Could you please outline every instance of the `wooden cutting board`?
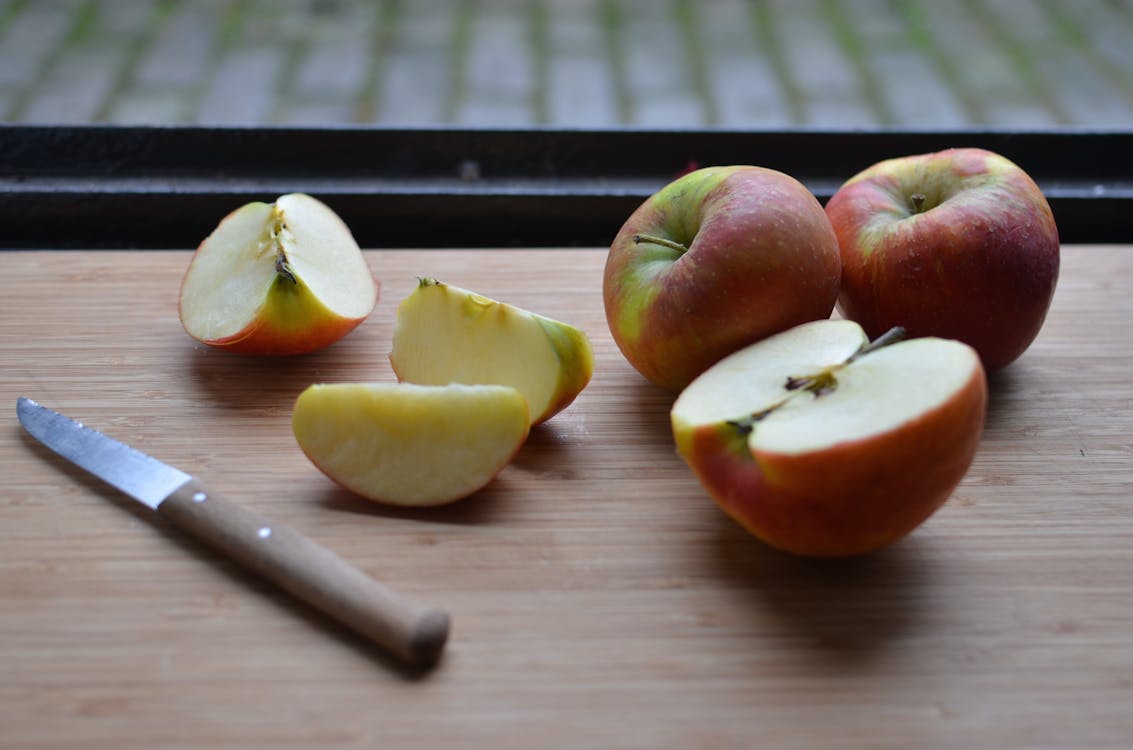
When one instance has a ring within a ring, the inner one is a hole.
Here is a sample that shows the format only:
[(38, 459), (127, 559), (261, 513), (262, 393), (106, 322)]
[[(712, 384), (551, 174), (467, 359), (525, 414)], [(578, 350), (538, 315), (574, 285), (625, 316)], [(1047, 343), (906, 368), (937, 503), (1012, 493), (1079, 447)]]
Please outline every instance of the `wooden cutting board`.
[[(674, 452), (666, 417), (671, 397), (645, 383), (622, 359), (607, 333), (600, 297), (602, 250), (372, 251), (367, 256), (384, 287), (377, 312), (349, 337), (319, 354), (288, 360), (238, 358), (199, 346), (180, 330), (175, 303), (188, 252), (0, 252), (0, 398), (8, 412), (0, 441), (0, 748), (704, 747), (1043, 748), (1130, 747), (1133, 738), (1133, 247), (1066, 247), (1056, 300), (1041, 337), (1023, 358), (991, 380), (992, 399), (985, 439), (968, 476), (945, 507), (905, 542), (863, 559), (823, 563), (771, 552), (718, 512)], [(289, 430), (290, 404), (312, 381), (393, 380), (387, 357), (396, 307), (419, 275), (430, 275), (577, 324), (596, 347), (596, 377), (574, 405), (534, 433), (517, 458), (486, 491), (449, 507), (415, 511), (385, 510), (338, 489), (303, 458)], [(299, 529), (402, 592), (449, 609), (455, 624), (446, 656), (433, 671), (407, 672), (362, 641), (185, 538), (146, 511), (65, 465), (21, 433), (14, 414), (17, 395), (28, 395), (195, 474), (245, 506)]]

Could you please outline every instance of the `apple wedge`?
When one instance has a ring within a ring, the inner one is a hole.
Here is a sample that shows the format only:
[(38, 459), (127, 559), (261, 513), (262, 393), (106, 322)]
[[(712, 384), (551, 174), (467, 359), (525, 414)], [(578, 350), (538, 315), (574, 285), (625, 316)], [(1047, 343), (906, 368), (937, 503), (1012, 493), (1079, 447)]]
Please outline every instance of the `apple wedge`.
[(432, 385), (452, 383), (509, 385), (519, 390), (528, 401), (532, 424), (542, 423), (569, 405), (587, 385), (593, 373), (593, 351), (585, 334), (575, 327), (430, 278), (421, 278), (416, 289), (399, 304), (390, 360), (393, 369), (400, 381)]
[(528, 405), (519, 392), (507, 386), (454, 384), (443, 386), (383, 383), (315, 384), (300, 393), (293, 410), (292, 427), (299, 446), (317, 468), (344, 487), (373, 501), (400, 506), (432, 506), (451, 502), (467, 496), (487, 485), (504, 467), (524, 443), (529, 431)]
[(901, 340), (892, 332), (870, 344), (859, 324), (844, 320), (825, 320), (798, 326), (729, 355), (697, 378), (680, 395), (671, 409), (671, 424), (678, 451), (722, 510), (772, 547), (807, 556), (851, 556), (879, 549), (910, 533), (946, 501), (967, 471), (980, 441), (987, 404), (986, 374), (975, 349), (955, 340), (924, 338)]
[(364, 320), (377, 304), (379, 287), (349, 229), (329, 207), (309, 195), (295, 193), (282, 196), (273, 204), (258, 202), (247, 204), (225, 217), (196, 250), (180, 289), (179, 312), (182, 325), (190, 336), (208, 345), (240, 353), (264, 355), (293, 355), (311, 352), (337, 341)]

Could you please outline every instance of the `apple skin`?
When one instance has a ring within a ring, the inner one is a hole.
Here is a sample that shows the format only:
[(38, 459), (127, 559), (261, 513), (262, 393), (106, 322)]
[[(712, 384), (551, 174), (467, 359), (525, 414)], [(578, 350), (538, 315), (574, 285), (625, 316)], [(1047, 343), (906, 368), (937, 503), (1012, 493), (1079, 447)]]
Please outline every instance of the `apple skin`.
[(851, 557), (875, 551), (900, 540), (932, 515), (949, 497), (968, 469), (979, 445), (986, 410), (987, 386), (982, 370), (968, 382), (959, 398), (897, 429), (867, 439), (839, 444), (823, 451), (796, 455), (761, 453), (752, 455), (745, 438), (730, 424), (706, 425), (676, 438), (679, 451), (721, 510), (762, 541), (779, 550), (807, 557)]
[[(838, 293), (840, 262), (836, 236), (820, 203), (806, 187), (786, 174), (761, 167), (736, 165), (702, 168), (677, 179), (649, 198), (629, 217), (611, 244), (604, 271), (603, 294), (606, 317), (613, 339), (628, 361), (649, 381), (675, 392), (718, 360), (743, 346), (801, 323), (831, 316)], [(686, 245), (687, 253), (649, 241), (634, 242), (642, 234)]]
[[(1053, 297), (1060, 266), (1060, 242), (1053, 214), (1039, 187), (1021, 168), (998, 154), (978, 148), (960, 148), (881, 161), (848, 180), (832, 197), (825, 208), (838, 237), (842, 263), (842, 283), (838, 303), (841, 314), (859, 323), (872, 338), (896, 325), (906, 328), (910, 336), (935, 336), (961, 340), (975, 348), (988, 371), (1002, 368), (1017, 359), (1038, 336)], [(926, 196), (922, 212), (914, 210), (912, 195)]]
[(290, 356), (306, 354), (322, 349), (344, 337), (361, 323), (366, 317), (343, 317), (329, 310), (312, 296), (302, 281), (291, 281), (281, 277), (276, 277), (262, 307), (253, 321), (243, 329), (229, 336), (203, 342), (210, 346), (238, 354), (261, 356)]
[(533, 424), (541, 424), (566, 409), (578, 397), (591, 381), (594, 367), (593, 350), (586, 334), (576, 327), (533, 313), (534, 318), (540, 323), (553, 349), (563, 363), (563, 376), (557, 384), (554, 396), (542, 413), (533, 417)]
[[(981, 425), (988, 395), (982, 380), (973, 380), (965, 397), (943, 410), (865, 444), (847, 443), (829, 451), (797, 455), (751, 455), (746, 441), (729, 424), (703, 428), (689, 436), (680, 449), (702, 484), (724, 512), (759, 539), (784, 552), (813, 557), (840, 557), (865, 554), (895, 543), (927, 519), (947, 500), (970, 466), (979, 444), (980, 429), (972, 429), (973, 422)], [(892, 478), (879, 484), (877, 477)]]

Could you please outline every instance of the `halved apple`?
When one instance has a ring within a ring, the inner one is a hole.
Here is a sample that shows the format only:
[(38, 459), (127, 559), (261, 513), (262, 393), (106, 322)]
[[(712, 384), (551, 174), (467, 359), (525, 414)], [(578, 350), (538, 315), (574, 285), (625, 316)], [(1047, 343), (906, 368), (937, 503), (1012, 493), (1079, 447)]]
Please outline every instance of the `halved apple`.
[(972, 463), (981, 436), (987, 401), (986, 374), (974, 349), (957, 341), (935, 338), (902, 339), (890, 334), (871, 344), (856, 322), (828, 319), (795, 327), (729, 355), (697, 378), (677, 397), (670, 414), (677, 450), (723, 510), (758, 538), (779, 549), (808, 556), (849, 556), (876, 550), (903, 537), (927, 519), (952, 493)]
[(433, 506), (464, 498), (488, 484), (505, 466), (524, 443), (530, 429), (527, 402), (516, 389), (497, 385), (468, 385), (426, 386), (386, 383), (313, 384), (300, 394), (293, 409), (292, 422), (294, 434), (302, 450), (321, 471), (349, 490), (377, 502), (403, 506)]
[(399, 304), (390, 360), (399, 381), (437, 385), (453, 382), (471, 384), (504, 384), (518, 389), (528, 401), (532, 424), (541, 423), (568, 406), (589, 383), (593, 370), (593, 351), (585, 334), (575, 327), (431, 278), (421, 278), (415, 290)]
[(311, 352), (335, 342), (363, 321), (375, 307), (379, 292), (378, 285), (349, 229), (329, 207), (308, 195), (297, 193), (282, 196), (273, 204), (251, 202), (225, 217), (196, 250), (180, 289), (179, 312), (182, 325), (190, 336), (206, 344), (236, 352), (265, 355), (290, 355)]

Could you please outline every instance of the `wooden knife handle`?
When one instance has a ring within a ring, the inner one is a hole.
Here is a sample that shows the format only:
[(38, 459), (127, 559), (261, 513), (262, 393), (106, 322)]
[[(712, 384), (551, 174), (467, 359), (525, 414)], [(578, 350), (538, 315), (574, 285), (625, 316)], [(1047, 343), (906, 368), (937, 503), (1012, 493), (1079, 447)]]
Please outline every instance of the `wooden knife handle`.
[(245, 565), (292, 594), (362, 634), (407, 661), (417, 664), (431, 663), (438, 658), (448, 637), (450, 618), (446, 612), (411, 602), (351, 565), (331, 551), (290, 528), (272, 523), (262, 516), (224, 500), (193, 478), (159, 504), (158, 512), (181, 529)]

